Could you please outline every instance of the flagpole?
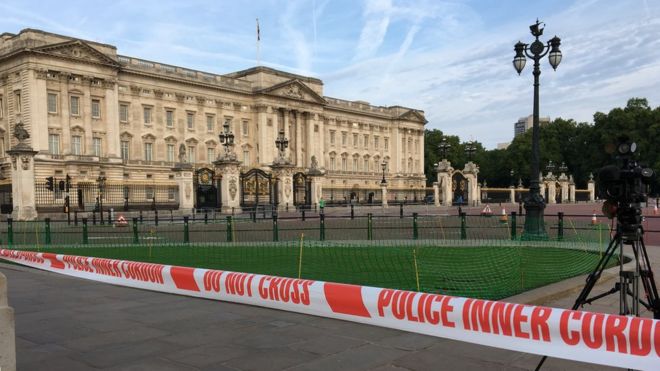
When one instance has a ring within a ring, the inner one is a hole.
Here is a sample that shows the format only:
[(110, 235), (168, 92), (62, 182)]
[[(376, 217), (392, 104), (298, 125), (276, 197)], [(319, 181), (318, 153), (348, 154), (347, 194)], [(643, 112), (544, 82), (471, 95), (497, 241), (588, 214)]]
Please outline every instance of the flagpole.
[(260, 35), (259, 20), (257, 17), (256, 22), (257, 40), (256, 39), (257, 62), (257, 66), (261, 66), (260, 55)]

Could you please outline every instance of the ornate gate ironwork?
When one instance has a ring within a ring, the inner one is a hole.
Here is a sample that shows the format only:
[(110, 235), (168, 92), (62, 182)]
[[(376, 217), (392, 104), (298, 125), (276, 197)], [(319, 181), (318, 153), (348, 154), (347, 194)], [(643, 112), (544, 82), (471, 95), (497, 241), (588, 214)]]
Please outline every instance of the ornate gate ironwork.
[(293, 202), (295, 206), (311, 206), (311, 180), (305, 173), (299, 172), (293, 175)]
[(212, 209), (218, 208), (217, 186), (214, 184), (215, 178), (215, 172), (208, 168), (201, 168), (195, 172), (194, 183), (196, 192), (195, 195), (195, 206), (197, 209), (214, 208)]
[(466, 178), (460, 172), (456, 172), (452, 177), (452, 181), (453, 203), (456, 204), (468, 204), (468, 182)]
[(260, 169), (252, 169), (247, 172), (240, 175), (241, 187), (241, 207), (245, 206), (254, 207), (258, 205), (273, 204), (273, 180), (271, 175)]

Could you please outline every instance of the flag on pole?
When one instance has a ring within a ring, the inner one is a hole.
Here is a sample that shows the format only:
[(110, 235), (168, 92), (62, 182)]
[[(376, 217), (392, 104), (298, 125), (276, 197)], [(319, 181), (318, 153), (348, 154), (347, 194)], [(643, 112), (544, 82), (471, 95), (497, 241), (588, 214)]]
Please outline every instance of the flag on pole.
[(260, 41), (260, 34), (259, 21), (257, 17), (256, 22), (256, 27), (257, 37), (257, 41)]

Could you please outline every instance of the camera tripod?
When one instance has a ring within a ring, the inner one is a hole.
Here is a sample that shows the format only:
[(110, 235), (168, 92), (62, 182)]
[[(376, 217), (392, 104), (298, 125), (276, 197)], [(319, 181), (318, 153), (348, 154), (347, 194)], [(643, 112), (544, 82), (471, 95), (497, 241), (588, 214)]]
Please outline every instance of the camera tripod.
[[(599, 299), (612, 294), (619, 293), (619, 314), (639, 316), (640, 304), (653, 313), (654, 319), (660, 319), (660, 300), (643, 237), (644, 231), (641, 224), (625, 225), (617, 217), (617, 229), (615, 234), (594, 270), (588, 276), (584, 287), (578, 296), (571, 310), (576, 310)], [(615, 283), (614, 287), (608, 291), (590, 298), (590, 294), (612, 257), (616, 254), (618, 249), (619, 264), (619, 282)], [(624, 270), (624, 259), (623, 250), (625, 245), (630, 245), (635, 259), (634, 271)], [(639, 285), (640, 278), (646, 297), (646, 301), (640, 298)], [(544, 356), (536, 367), (536, 371), (540, 370), (548, 356)]]

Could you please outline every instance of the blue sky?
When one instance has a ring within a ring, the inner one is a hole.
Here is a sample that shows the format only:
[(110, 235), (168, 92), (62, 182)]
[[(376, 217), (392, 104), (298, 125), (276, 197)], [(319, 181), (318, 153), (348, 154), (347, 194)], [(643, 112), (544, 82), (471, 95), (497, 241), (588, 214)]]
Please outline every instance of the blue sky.
[(261, 65), (321, 78), (325, 84), (325, 95), (350, 100), (364, 100), (376, 105), (402, 105), (424, 110), (429, 121), (426, 127), (437, 128), (466, 140), (477, 139), (492, 149), (497, 143), (511, 141), (514, 121), (532, 112), (532, 78), (530, 61), (521, 77), (516, 74), (511, 64), (515, 41), (531, 42), (528, 26), (538, 18), (546, 23), (544, 40), (556, 35), (562, 38), (563, 61), (555, 73), (545, 59), (542, 63), (541, 86), (541, 116), (570, 118), (590, 122), (594, 112), (623, 106), (630, 97), (647, 97), (652, 106), (660, 106), (660, 0), (500, 1), (369, 0), (361, 1), (339, 0), (189, 1), (22, 1), (4, 0), (0, 5), (0, 32), (17, 32), (24, 28), (35, 28), (116, 45), (120, 54), (222, 74), (256, 66), (256, 43), (255, 18), (261, 21)]

